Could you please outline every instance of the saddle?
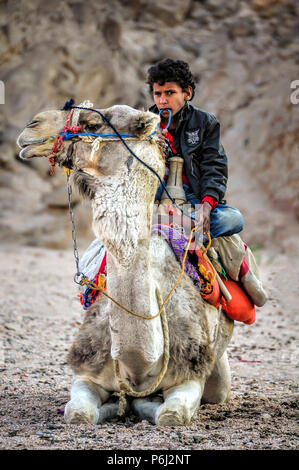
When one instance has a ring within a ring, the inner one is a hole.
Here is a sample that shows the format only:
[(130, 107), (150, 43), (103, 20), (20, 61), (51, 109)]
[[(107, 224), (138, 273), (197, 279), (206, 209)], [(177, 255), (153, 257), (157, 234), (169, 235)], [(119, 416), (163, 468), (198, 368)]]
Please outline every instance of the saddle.
[[(267, 301), (267, 296), (258, 277), (258, 269), (253, 255), (250, 249), (237, 234), (232, 236), (213, 239), (206, 255), (199, 248), (189, 251), (184, 266), (184, 271), (193, 281), (204, 300), (217, 308), (220, 306), (227, 316), (233, 320), (251, 324), (255, 322), (255, 305), (261, 306)], [(99, 240), (94, 240), (82, 258), (80, 264), (80, 270), (98, 286), (105, 287), (106, 273), (106, 250)], [(152, 232), (164, 238), (171, 248), (180, 264), (182, 265), (188, 238), (181, 229), (165, 224), (152, 226)], [(82, 306), (85, 310), (96, 301), (100, 294), (98, 290), (88, 287), (79, 295)], [(217, 279), (216, 271), (220, 279), (231, 295), (231, 300), (226, 300)]]

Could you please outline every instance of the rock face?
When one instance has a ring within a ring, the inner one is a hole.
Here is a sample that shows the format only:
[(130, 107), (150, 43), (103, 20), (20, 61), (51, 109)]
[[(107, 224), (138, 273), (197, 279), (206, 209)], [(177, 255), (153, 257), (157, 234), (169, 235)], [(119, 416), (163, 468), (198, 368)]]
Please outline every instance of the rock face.
[[(89, 98), (97, 107), (104, 108), (120, 102), (136, 107), (148, 107), (152, 101), (145, 84), (146, 70), (155, 62), (166, 57), (185, 60), (189, 62), (198, 84), (194, 104), (215, 114), (221, 123), (223, 139), (235, 177), (242, 179), (242, 172), (252, 176), (278, 208), (291, 211), (299, 216), (298, 195), (298, 179), (299, 105), (291, 102), (291, 82), (298, 79), (298, 63), (299, 51), (298, 24), (299, 10), (298, 3), (287, 0), (259, 0), (243, 1), (207, 0), (169, 1), (123, 0), (57, 1), (30, 0), (21, 3), (14, 0), (1, 4), (0, 52), (1, 78), (5, 86), (5, 104), (1, 104), (0, 188), (0, 241), (63, 247), (70, 246), (71, 242), (67, 211), (68, 203), (64, 195), (65, 179), (61, 169), (55, 177), (50, 177), (47, 161), (33, 161), (28, 164), (17, 160), (16, 137), (35, 113), (45, 109), (62, 107), (66, 100), (73, 96), (77, 103)], [(77, 227), (79, 236), (91, 237), (89, 207), (80, 203), (77, 207)]]

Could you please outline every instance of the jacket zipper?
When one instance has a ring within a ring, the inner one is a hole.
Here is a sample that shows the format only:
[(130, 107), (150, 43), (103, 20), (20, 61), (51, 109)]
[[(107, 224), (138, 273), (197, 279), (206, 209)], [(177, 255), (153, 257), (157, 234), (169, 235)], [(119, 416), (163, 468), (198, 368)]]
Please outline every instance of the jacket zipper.
[(196, 176), (194, 172), (193, 159), (194, 158), (192, 153), (191, 158), (191, 173), (196, 179)]

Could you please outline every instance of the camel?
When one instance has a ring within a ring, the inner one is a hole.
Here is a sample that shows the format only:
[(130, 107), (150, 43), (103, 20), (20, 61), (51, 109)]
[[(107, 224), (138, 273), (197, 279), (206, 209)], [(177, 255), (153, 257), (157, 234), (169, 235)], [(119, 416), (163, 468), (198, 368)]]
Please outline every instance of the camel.
[[(107, 293), (128, 309), (154, 319), (143, 319), (130, 314), (103, 295), (87, 310), (84, 320), (68, 354), (68, 363), (74, 373), (70, 399), (65, 408), (65, 418), (68, 423), (100, 423), (117, 415), (118, 406), (115, 397), (120, 390), (120, 379), (138, 394), (151, 387), (163, 368), (165, 339), (161, 316), (156, 316), (161, 304), (179, 277), (181, 267), (166, 241), (156, 234), (151, 234), (151, 221), (158, 178), (141, 163), (132, 156), (120, 140), (102, 143), (96, 148), (91, 146), (95, 136), (88, 141), (78, 136), (64, 142), (63, 148), (57, 158), (58, 163), (72, 168), (71, 179), (83, 196), (91, 200), (93, 215), (93, 230), (96, 237), (102, 241), (107, 250)], [(165, 307), (169, 340), (169, 358), (164, 375), (156, 390), (146, 397), (134, 397), (129, 400), (131, 408), (139, 417), (159, 426), (188, 425), (196, 415), (201, 403), (221, 403), (229, 400), (231, 384), (230, 369), (226, 350), (233, 332), (234, 322), (223, 313), (220, 307), (216, 308), (203, 300), (198, 289), (188, 275), (184, 274)], [(154, 135), (148, 138), (157, 128), (159, 117), (151, 112), (137, 110), (125, 105), (116, 105), (99, 111), (122, 133), (134, 134), (135, 139), (127, 143), (133, 151), (163, 178), (165, 164), (164, 155), (158, 138)], [(69, 111), (50, 110), (37, 114), (18, 137), (21, 158), (49, 157), (54, 140), (64, 127)], [(82, 125), (82, 132), (111, 134), (111, 127), (93, 110), (81, 110), (77, 124)]]

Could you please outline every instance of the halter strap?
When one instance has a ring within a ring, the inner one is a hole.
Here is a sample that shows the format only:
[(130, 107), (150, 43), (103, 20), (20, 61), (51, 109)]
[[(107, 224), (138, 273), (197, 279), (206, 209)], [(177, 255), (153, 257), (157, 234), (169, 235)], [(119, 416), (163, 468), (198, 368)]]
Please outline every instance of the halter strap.
[[(80, 136), (92, 136), (104, 139), (117, 139), (121, 138), (119, 136), (126, 139), (127, 138), (138, 138), (134, 135), (130, 134), (118, 134), (120, 135), (114, 134), (102, 134), (94, 133), (82, 132), (78, 133), (66, 132), (61, 132), (60, 134), (63, 138), (63, 140), (70, 140), (75, 137)], [(146, 137), (150, 137), (156, 133), (156, 130), (155, 132)]]

